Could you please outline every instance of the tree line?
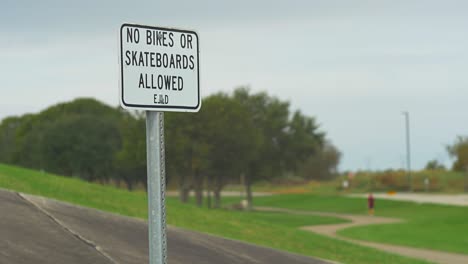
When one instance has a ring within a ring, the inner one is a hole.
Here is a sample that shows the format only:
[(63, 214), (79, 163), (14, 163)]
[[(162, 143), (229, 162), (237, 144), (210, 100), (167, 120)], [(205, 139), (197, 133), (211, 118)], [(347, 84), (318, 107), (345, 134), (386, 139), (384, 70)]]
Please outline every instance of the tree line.
[[(220, 207), (221, 190), (229, 183), (239, 183), (241, 178), (245, 187), (249, 206), (252, 201), (252, 184), (260, 180), (270, 180), (293, 174), (306, 179), (328, 179), (335, 176), (341, 153), (326, 139), (326, 133), (320, 130), (315, 118), (306, 116), (299, 111), (291, 112), (289, 102), (283, 101), (264, 92), (252, 93), (247, 88), (239, 88), (230, 93), (217, 93), (203, 99), (200, 113), (165, 113), (166, 162), (167, 180), (177, 182), (181, 201), (188, 202), (189, 191), (194, 191), (196, 203), (201, 207), (205, 190), (208, 194), (206, 199), (208, 206)], [(121, 181), (131, 190), (138, 184), (146, 184), (146, 136), (144, 112), (133, 112), (108, 106), (94, 99), (84, 98), (52, 106), (39, 113), (5, 118), (0, 124), (0, 162), (18, 165), (72, 177), (78, 177), (88, 181), (105, 183), (110, 180)]]

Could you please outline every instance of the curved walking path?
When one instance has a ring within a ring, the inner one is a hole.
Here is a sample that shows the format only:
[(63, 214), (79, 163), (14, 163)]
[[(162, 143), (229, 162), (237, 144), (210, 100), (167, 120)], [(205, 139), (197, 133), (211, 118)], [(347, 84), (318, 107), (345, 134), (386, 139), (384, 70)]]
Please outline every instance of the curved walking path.
[[(438, 194), (416, 193), (398, 193), (394, 194), (380, 193), (374, 193), (373, 196), (377, 199), (382, 199), (402, 201), (410, 201), (418, 203), (427, 203), (447, 205), (468, 206), (468, 194)], [(354, 197), (367, 198), (367, 194), (350, 194), (349, 197)]]
[(254, 209), (260, 211), (279, 212), (293, 214), (325, 216), (341, 218), (351, 221), (347, 223), (309, 226), (300, 227), (300, 229), (342, 240), (377, 249), (410, 257), (422, 259), (435, 263), (452, 264), (468, 264), (468, 255), (425, 249), (416, 248), (396, 245), (365, 241), (342, 237), (337, 234), (338, 231), (344, 229), (352, 227), (375, 224), (383, 224), (400, 223), (404, 221), (402, 219), (374, 216), (358, 215), (322, 212), (293, 210), (287, 209), (268, 207), (257, 207)]

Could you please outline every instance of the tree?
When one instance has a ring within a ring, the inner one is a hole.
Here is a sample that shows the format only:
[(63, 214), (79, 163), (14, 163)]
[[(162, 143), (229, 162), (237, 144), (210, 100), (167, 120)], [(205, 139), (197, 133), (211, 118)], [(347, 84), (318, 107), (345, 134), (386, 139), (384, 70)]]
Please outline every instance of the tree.
[(467, 171), (468, 169), (468, 137), (466, 136), (458, 136), (453, 145), (451, 145), (447, 146), (447, 150), (450, 156), (454, 158), (455, 158), (455, 160), (453, 164), (452, 169), (458, 171)]
[(120, 137), (118, 129), (113, 123), (106, 119), (101, 119), (97, 117), (88, 115), (74, 116), (57, 120), (44, 131), (43, 138), (39, 145), (41, 149), (42, 163), (45, 169), (57, 173), (65, 175), (77, 176), (89, 181), (93, 181), (98, 180), (102, 182), (106, 181), (113, 176), (114, 171), (113, 166), (114, 158), (114, 154), (120, 146)]
[(207, 121), (204, 126), (205, 131), (205, 135), (211, 147), (208, 153), (209, 165), (204, 172), (208, 177), (208, 183), (209, 189), (214, 191), (214, 207), (220, 207), (221, 190), (231, 179), (238, 179), (241, 173), (247, 169), (249, 163), (254, 157), (257, 149), (258, 135), (255, 125), (249, 115), (247, 108), (238, 101), (226, 94), (220, 93), (208, 97), (204, 100), (203, 105), (202, 114), (207, 116)]
[(239, 88), (234, 91), (233, 96), (235, 100), (240, 102), (249, 112), (248, 116), (255, 125), (256, 132), (258, 135), (256, 139), (256, 151), (248, 163), (247, 169), (245, 172), (244, 184), (246, 189), (248, 206), (252, 207), (252, 194), (251, 185), (256, 181), (262, 179), (269, 179), (283, 175), (286, 172), (297, 172), (298, 168), (311, 156), (315, 154), (323, 145), (325, 134), (318, 131), (318, 126), (313, 118), (306, 117), (297, 110), (290, 118), (289, 103), (270, 96), (265, 93), (250, 94), (250, 91), (246, 88)]
[(341, 157), (341, 153), (329, 141), (325, 141), (325, 143), (319, 148), (317, 152), (310, 156), (307, 160), (302, 166), (299, 174), (306, 179), (325, 180), (329, 180), (333, 178), (337, 175), (337, 168)]
[(114, 160), (114, 154), (120, 146), (121, 139), (118, 125), (122, 116), (120, 111), (92, 99), (82, 98), (70, 102), (54, 105), (37, 114), (29, 114), (19, 117), (5, 119), (0, 126), (0, 159), (5, 162), (32, 168), (44, 170), (70, 176), (82, 177), (86, 179), (105, 181), (114, 176), (115, 171)]
[(445, 166), (437, 161), (437, 160), (433, 159), (435, 160), (432, 160), (428, 161), (428, 162), (425, 167), (426, 170), (445, 170)]
[[(324, 134), (318, 131), (318, 126), (313, 118), (304, 116), (300, 111), (296, 111), (289, 122), (287, 131), (288, 141), (286, 145), (286, 167), (285, 169), (294, 173), (298, 173), (298, 167), (305, 163), (308, 158), (313, 157), (321, 157), (325, 161), (324, 156), (327, 151), (332, 151), (332, 146), (329, 144), (324, 146)], [(337, 158), (337, 163), (340, 158)]]
[(288, 139), (287, 133), (289, 113), (289, 103), (281, 101), (264, 93), (251, 94), (247, 88), (237, 88), (233, 94), (233, 98), (244, 106), (247, 110), (251, 123), (255, 124), (255, 133), (257, 136), (255, 142), (255, 151), (248, 162), (244, 174), (244, 183), (246, 190), (248, 207), (251, 208), (253, 199), (251, 186), (257, 180), (270, 178), (281, 175), (285, 167), (285, 158), (286, 154), (285, 149)]
[[(289, 110), (289, 103), (263, 92), (252, 94), (247, 88), (235, 89), (233, 94), (218, 93), (205, 98), (200, 113), (165, 113), (166, 179), (178, 180), (181, 201), (187, 202), (190, 189), (195, 191), (197, 205), (202, 206), (204, 186), (209, 191), (208, 201), (211, 206), (211, 192), (214, 192), (214, 206), (220, 207), (221, 191), (227, 183), (238, 181), (241, 174), (246, 190), (249, 207), (252, 203), (252, 184), (261, 179), (270, 179), (290, 173), (300, 173), (303, 163), (320, 154), (321, 159), (331, 162), (327, 168), (336, 168), (340, 153), (331, 151), (324, 144), (325, 133), (321, 132), (314, 118), (307, 117), (298, 111), (291, 114)], [(142, 112), (129, 112), (116, 108), (112, 108), (93, 99), (82, 98), (70, 102), (54, 105), (39, 113), (4, 119), (0, 125), (0, 161), (82, 178), (92, 181), (106, 181), (111, 178), (125, 182), (128, 189), (133, 189), (136, 183), (141, 182), (146, 186), (146, 155), (145, 118)]]
[(178, 180), (180, 200), (183, 202), (188, 202), (188, 195), (191, 189), (195, 189), (196, 203), (200, 206), (202, 205), (203, 191), (203, 176), (201, 172), (207, 167), (210, 161), (207, 157), (211, 145), (207, 141), (206, 130), (206, 121), (205, 116), (202, 111), (199, 113), (170, 113), (166, 114), (166, 152), (167, 174), (173, 178)]
[(138, 182), (142, 182), (144, 186), (147, 186), (146, 155), (146, 142), (145, 115), (141, 112), (134, 112), (133, 114), (129, 112), (122, 112), (123, 117), (119, 127), (122, 137), (121, 149), (116, 152), (114, 165), (116, 169), (117, 177), (125, 182), (128, 189), (132, 190), (134, 185)]
[(15, 153), (16, 149), (16, 134), (18, 128), (24, 120), (18, 117), (11, 117), (3, 119), (0, 125), (0, 162), (11, 163), (13, 162), (13, 157)]

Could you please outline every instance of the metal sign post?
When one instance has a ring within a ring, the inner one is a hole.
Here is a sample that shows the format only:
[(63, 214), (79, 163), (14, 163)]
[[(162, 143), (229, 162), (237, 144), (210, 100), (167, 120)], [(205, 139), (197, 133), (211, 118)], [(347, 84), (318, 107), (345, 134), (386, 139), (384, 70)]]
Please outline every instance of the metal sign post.
[(199, 57), (198, 34), (193, 31), (133, 24), (123, 24), (120, 28), (120, 85), (119, 94), (121, 106), (126, 109), (146, 110), (147, 175), (148, 189), (149, 260), (149, 264), (166, 264), (166, 259), (165, 186), (165, 160), (163, 111), (182, 112), (198, 112), (201, 106), (199, 71)]
[(164, 116), (163, 112), (146, 111), (146, 132), (147, 154), (147, 171), (148, 193), (148, 217), (149, 239), (149, 264), (166, 264), (166, 233), (165, 210), (165, 159), (164, 136)]

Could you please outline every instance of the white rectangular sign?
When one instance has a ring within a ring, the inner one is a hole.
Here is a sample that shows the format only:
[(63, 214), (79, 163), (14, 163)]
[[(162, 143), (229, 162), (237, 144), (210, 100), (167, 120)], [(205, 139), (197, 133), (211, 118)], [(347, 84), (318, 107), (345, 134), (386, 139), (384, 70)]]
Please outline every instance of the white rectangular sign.
[(187, 112), (197, 112), (201, 105), (199, 71), (199, 55), (198, 36), (196, 32), (184, 30), (129, 24), (122, 24), (120, 31), (120, 74), (121, 76), (120, 99), (121, 107), (145, 110)]

